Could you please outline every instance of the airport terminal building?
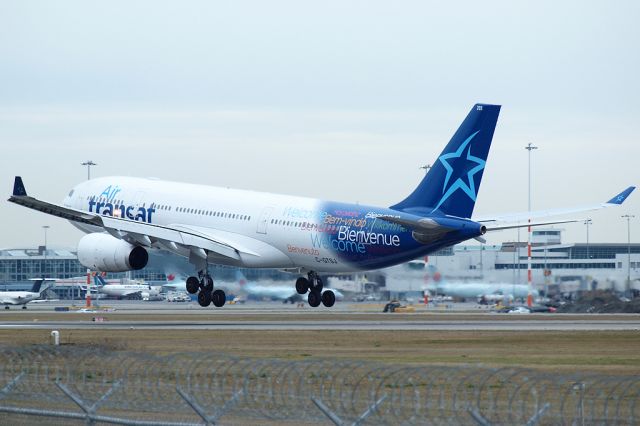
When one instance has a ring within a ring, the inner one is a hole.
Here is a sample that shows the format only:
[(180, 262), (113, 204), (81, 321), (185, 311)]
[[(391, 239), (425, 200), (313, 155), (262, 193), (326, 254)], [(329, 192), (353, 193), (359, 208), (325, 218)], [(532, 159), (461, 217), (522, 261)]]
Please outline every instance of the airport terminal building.
[[(57, 279), (55, 285), (51, 290), (54, 294), (49, 294), (50, 297), (58, 297), (64, 299), (83, 299), (85, 295), (87, 268), (81, 265), (74, 250), (68, 249), (54, 249), (41, 246), (35, 249), (8, 249), (0, 250), (0, 291), (7, 290), (29, 290), (32, 285), (29, 279), (45, 277)], [(166, 282), (166, 274), (178, 274), (182, 271), (191, 271), (192, 267), (187, 260), (175, 255), (163, 256), (151, 253), (148, 266), (140, 270), (122, 273), (108, 273), (108, 279), (134, 280), (141, 281), (153, 285), (160, 285)], [(293, 280), (291, 275), (277, 270), (249, 269), (241, 269), (246, 278), (252, 280), (268, 279), (273, 280), (291, 280), (293, 290)], [(210, 270), (215, 278), (229, 281), (235, 279), (235, 268), (211, 265)]]
[[(87, 270), (78, 260), (75, 251), (60, 249), (45, 249), (43, 245), (35, 249), (16, 249), (0, 250), (0, 283), (10, 283), (23, 281), (44, 276), (48, 278), (65, 279), (86, 276)], [(143, 279), (147, 281), (164, 280), (164, 275), (152, 269), (146, 268), (139, 271), (132, 271), (132, 279)], [(120, 274), (109, 274), (114, 278), (121, 278), (128, 274), (122, 273)]]
[[(582, 290), (609, 289), (623, 292), (628, 289), (640, 291), (640, 244), (594, 243), (562, 243), (560, 230), (552, 228), (533, 230), (532, 248), (533, 287), (553, 293), (568, 293)], [(426, 257), (428, 268), (400, 276), (395, 280), (386, 270), (366, 274), (377, 284), (373, 288), (393, 294), (404, 292), (420, 292), (435, 271), (445, 279), (457, 282), (474, 282), (527, 284), (527, 245), (526, 241), (490, 245), (480, 244), (453, 246)], [(60, 297), (69, 298), (81, 297), (77, 284), (86, 284), (87, 269), (80, 264), (74, 251), (62, 249), (46, 249), (41, 246), (36, 249), (14, 249), (0, 250), (0, 285), (15, 287), (15, 283), (23, 283), (21, 287), (30, 286), (29, 279), (44, 276), (57, 279), (56, 292)], [(159, 256), (144, 269), (127, 273), (110, 273), (109, 278), (126, 278), (159, 284), (165, 281), (165, 259)], [(292, 280), (291, 275), (275, 270), (243, 270), (248, 279)], [(211, 266), (216, 278), (233, 279), (233, 268)], [(181, 269), (190, 267), (185, 259)], [(629, 274), (630, 285), (626, 286)]]
[[(534, 230), (532, 234), (532, 273), (534, 286), (541, 290), (568, 292), (581, 290), (606, 289), (625, 291), (629, 274), (631, 281), (631, 289), (640, 290), (640, 244), (596, 243), (562, 243), (561, 230), (551, 228)], [(450, 250), (428, 257), (428, 264), (432, 265), (445, 277), (452, 280), (463, 281), (481, 281), (495, 283), (517, 283), (525, 284), (527, 280), (527, 241), (520, 242), (508, 242), (498, 245), (459, 245)]]

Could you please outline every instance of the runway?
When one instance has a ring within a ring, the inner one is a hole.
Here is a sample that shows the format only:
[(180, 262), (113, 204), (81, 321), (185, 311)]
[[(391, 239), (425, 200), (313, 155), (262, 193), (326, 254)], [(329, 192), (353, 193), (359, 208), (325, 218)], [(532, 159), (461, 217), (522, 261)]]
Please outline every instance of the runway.
[(640, 321), (610, 321), (604, 320), (582, 321), (500, 321), (373, 321), (342, 321), (321, 320), (317, 321), (298, 321), (294, 323), (286, 321), (215, 321), (211, 322), (175, 321), (106, 321), (102, 322), (86, 321), (44, 321), (32, 322), (22, 321), (0, 322), (0, 330), (15, 329), (82, 329), (125, 330), (138, 329), (169, 330), (296, 330), (367, 330), (374, 331), (381, 330), (390, 331), (394, 330), (417, 331), (626, 331), (640, 331)]
[[(223, 308), (202, 308), (192, 303), (182, 304), (159, 302), (104, 301), (100, 305), (108, 311), (81, 312), (69, 302), (57, 302), (30, 304), (27, 310), (12, 310), (0, 311), (0, 330), (52, 329), (132, 330), (259, 330), (282, 331), (295, 330), (446, 331), (640, 331), (640, 315), (593, 315), (547, 314), (513, 315), (492, 313), (473, 304), (455, 304), (444, 309), (416, 307), (416, 312), (409, 314), (385, 314), (381, 312), (382, 304), (338, 304), (332, 309), (322, 308), (316, 309), (270, 302), (261, 302), (242, 305), (230, 305)], [(66, 312), (54, 312), (54, 307), (67, 306), (72, 310)]]

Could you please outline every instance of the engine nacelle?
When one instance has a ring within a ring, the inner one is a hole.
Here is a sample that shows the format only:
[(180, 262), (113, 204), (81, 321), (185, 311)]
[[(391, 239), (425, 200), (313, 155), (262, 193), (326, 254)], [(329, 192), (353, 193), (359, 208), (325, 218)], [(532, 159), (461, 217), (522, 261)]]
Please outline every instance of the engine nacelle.
[(122, 272), (142, 269), (147, 265), (148, 259), (148, 253), (142, 246), (134, 246), (123, 240), (120, 240), (108, 234), (97, 233), (93, 233), (83, 236), (78, 244), (78, 260), (84, 266), (91, 269), (103, 272)]

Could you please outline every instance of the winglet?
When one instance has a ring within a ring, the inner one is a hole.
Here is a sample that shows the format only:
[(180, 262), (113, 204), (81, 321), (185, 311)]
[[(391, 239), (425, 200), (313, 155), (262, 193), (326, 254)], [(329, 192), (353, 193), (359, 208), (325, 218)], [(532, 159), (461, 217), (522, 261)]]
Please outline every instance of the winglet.
[(615, 196), (606, 203), (608, 204), (612, 204), (619, 205), (623, 203), (630, 194), (634, 191), (635, 187), (636, 186), (630, 186), (619, 194)]
[(14, 182), (13, 192), (12, 196), (26, 196), (27, 194), (21, 177), (20, 176), (16, 176)]

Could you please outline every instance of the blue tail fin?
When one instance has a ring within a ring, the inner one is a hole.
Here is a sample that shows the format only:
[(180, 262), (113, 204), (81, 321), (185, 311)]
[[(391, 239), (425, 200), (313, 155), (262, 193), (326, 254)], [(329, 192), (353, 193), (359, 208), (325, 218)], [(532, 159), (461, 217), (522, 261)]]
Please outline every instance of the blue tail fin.
[(395, 210), (412, 211), (417, 214), (424, 214), (434, 212), (465, 218), (471, 218), (497, 121), (500, 109), (500, 105), (475, 104), (437, 160), (415, 190), (406, 199), (390, 207)]
[(34, 280), (31, 290), (32, 293), (40, 293), (42, 285), (43, 284), (45, 280), (43, 279), (37, 279), (39, 280)]
[(49, 279), (43, 278), (41, 279), (33, 279), (33, 284), (31, 289), (30, 292), (35, 293), (41, 293), (51, 286), (55, 281), (54, 279)]
[(100, 274), (96, 273), (94, 276), (94, 285), (98, 288), (100, 288), (106, 285), (106, 283), (104, 279)]

